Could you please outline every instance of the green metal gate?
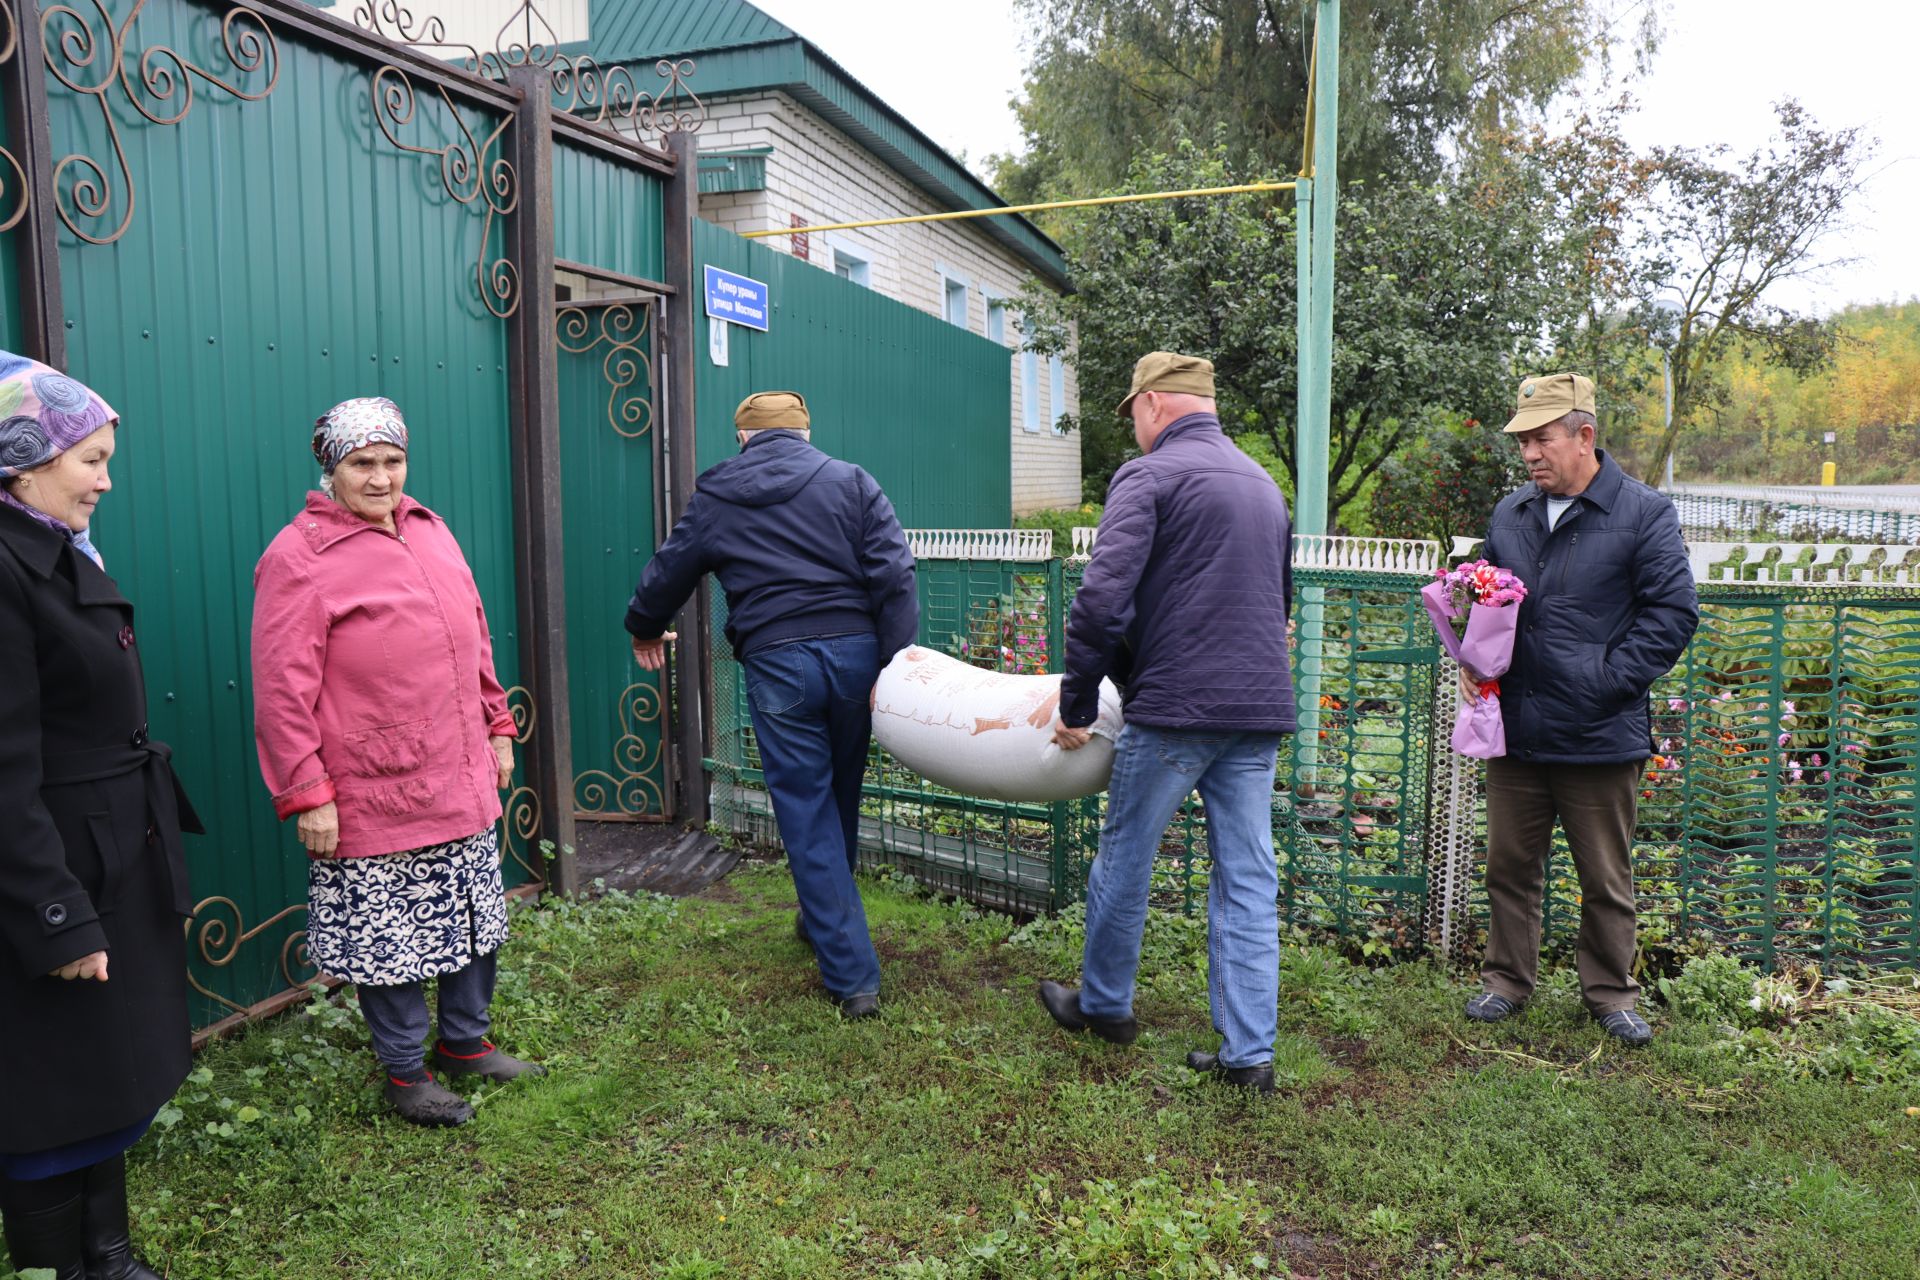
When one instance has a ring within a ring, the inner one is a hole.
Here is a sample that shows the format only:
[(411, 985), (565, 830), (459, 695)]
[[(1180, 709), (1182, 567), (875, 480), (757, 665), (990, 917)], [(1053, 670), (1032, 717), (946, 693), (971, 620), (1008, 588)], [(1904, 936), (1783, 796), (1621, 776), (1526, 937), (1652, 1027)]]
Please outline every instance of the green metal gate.
[(656, 500), (661, 436), (656, 423), (653, 306), (649, 296), (563, 302), (556, 312), (567, 557), (569, 674), (573, 712), (573, 804), (579, 817), (598, 819), (664, 818), (669, 789), (664, 748), (666, 697), (663, 673), (644, 673), (634, 661), (621, 621), (625, 601), (656, 545), (661, 507)]
[[(504, 853), (510, 884), (542, 877), (541, 845), (569, 834), (565, 624), (556, 620), (561, 540), (554, 503), (563, 448), (552, 404), (562, 395), (552, 306), (557, 254), (662, 295), (665, 192), (680, 180), (674, 156), (627, 135), (698, 125), (660, 100), (684, 92), (677, 69), (656, 97), (557, 50), (513, 39), (486, 51), (434, 43), (434, 24), (391, 6), (363, 5), (353, 25), (294, 1), (123, 0), (82, 8), (1, 4), (0, 99), (8, 126), (0, 167), (0, 344), (71, 370), (123, 412), (115, 490), (95, 528), (108, 568), (137, 606), (155, 735), (167, 741), (210, 834), (187, 843), (198, 904), (187, 931), (199, 1023), (241, 1012), (314, 975), (304, 955), (305, 863), (288, 826), (276, 822), (256, 771), (248, 647), (254, 562), (317, 480), (308, 441), (315, 416), (349, 395), (387, 394), (403, 408), (412, 430), (408, 492), (445, 517), (468, 556), (489, 615), (497, 668), (521, 727), (520, 774), (506, 800)], [(653, 466), (586, 458), (574, 471), (608, 484), (634, 514), (629, 546), (651, 550)], [(618, 600), (596, 612), (597, 634), (618, 636)]]

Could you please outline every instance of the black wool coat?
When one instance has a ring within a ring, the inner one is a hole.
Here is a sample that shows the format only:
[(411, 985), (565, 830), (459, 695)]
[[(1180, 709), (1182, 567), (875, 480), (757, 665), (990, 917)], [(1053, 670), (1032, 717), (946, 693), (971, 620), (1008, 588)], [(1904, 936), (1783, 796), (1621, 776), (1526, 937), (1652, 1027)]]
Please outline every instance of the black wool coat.
[[(171, 1097), (189, 1070), (190, 1041), (183, 920), (192, 910), (180, 830), (201, 828), (174, 781), (165, 746), (148, 739), (144, 685), (130, 606), (104, 572), (63, 537), (12, 508), (0, 504), (0, 1152), (21, 1154), (47, 1150), (125, 1128), (150, 1116)], [(100, 949), (108, 952), (109, 982), (57, 979), (50, 972)]]

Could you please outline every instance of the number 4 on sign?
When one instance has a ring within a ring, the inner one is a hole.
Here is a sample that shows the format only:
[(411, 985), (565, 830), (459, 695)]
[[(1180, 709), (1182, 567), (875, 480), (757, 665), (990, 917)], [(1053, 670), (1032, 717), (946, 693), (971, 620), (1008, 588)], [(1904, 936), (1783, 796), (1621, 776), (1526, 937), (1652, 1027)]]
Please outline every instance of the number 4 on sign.
[(726, 367), (729, 363), (729, 331), (732, 326), (729, 322), (720, 320), (709, 320), (709, 353), (712, 364), (719, 367)]

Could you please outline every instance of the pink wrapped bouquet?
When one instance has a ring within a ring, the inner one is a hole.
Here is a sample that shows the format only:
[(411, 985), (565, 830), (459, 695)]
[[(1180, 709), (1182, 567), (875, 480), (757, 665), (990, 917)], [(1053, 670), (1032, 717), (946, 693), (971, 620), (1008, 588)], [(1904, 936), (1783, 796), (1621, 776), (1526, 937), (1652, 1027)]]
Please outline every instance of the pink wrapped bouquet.
[(1507, 751), (1499, 701), (1498, 678), (1510, 668), (1517, 629), (1519, 604), (1526, 596), (1526, 585), (1509, 571), (1481, 560), (1437, 572), (1435, 581), (1422, 588), (1421, 597), (1446, 653), (1480, 679), (1478, 694), (1458, 715), (1452, 739), (1453, 749), (1464, 755), (1485, 759), (1503, 757)]

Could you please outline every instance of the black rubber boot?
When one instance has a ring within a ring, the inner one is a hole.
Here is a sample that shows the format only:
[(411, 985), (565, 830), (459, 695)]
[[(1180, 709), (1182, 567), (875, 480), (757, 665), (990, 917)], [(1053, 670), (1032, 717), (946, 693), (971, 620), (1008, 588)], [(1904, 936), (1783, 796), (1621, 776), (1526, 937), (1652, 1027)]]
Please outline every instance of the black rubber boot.
[(509, 1082), (523, 1075), (543, 1076), (548, 1073), (543, 1065), (518, 1059), (500, 1050), (490, 1042), (482, 1040), (482, 1052), (465, 1055), (456, 1054), (442, 1041), (436, 1041), (434, 1049), (435, 1064), (447, 1075), (474, 1074), (501, 1083)]
[(389, 1074), (384, 1088), (385, 1096), (402, 1118), (414, 1124), (429, 1127), (454, 1127), (468, 1122), (474, 1115), (471, 1105), (428, 1075), (422, 1080), (412, 1082), (402, 1081)]
[(58, 1280), (87, 1280), (82, 1251), (82, 1195), (76, 1194), (71, 1199), (34, 1211), (7, 1210), (4, 1215), (4, 1236), (14, 1271), (49, 1269)]
[(86, 1280), (165, 1280), (161, 1274), (148, 1267), (134, 1254), (130, 1238), (124, 1155), (118, 1155), (87, 1170), (83, 1195), (82, 1228)]

